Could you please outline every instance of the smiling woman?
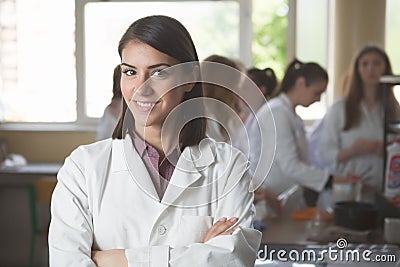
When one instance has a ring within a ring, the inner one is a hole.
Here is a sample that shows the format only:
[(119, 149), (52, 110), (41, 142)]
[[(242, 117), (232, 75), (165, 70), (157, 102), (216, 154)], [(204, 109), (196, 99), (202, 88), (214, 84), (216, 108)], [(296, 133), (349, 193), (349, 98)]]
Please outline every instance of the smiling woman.
[[(154, 130), (154, 127), (161, 128), (166, 116), (181, 102), (185, 91), (181, 89), (167, 90), (173, 88), (174, 76), (168, 76), (165, 69), (180, 62), (175, 59), (158, 51), (150, 46), (139, 42), (129, 42), (122, 52), (122, 73), (121, 86), (124, 98), (127, 103), (131, 102), (130, 108), (135, 118), (135, 126), (143, 138), (144, 133), (138, 125), (149, 127)], [(153, 78), (151, 82), (144, 83), (150, 78)], [(188, 87), (189, 92), (192, 88)]]
[[(124, 100), (122, 114), (112, 138), (78, 148), (66, 160), (58, 175), (58, 183), (52, 198), (52, 219), (49, 234), (50, 264), (57, 267), (68, 266), (106, 267), (111, 266), (191, 266), (194, 258), (199, 266), (253, 266), (261, 238), (261, 233), (251, 228), (254, 216), (253, 193), (249, 191), (250, 177), (247, 171), (247, 157), (226, 143), (218, 143), (205, 138), (205, 125), (202, 101), (197, 101), (196, 117), (181, 125), (180, 117), (186, 114), (185, 110), (172, 117), (173, 127), (164, 126), (176, 109), (190, 102), (190, 110), (203, 93), (201, 83), (197, 82), (198, 56), (190, 35), (180, 22), (170, 17), (162, 16), (150, 16), (134, 21), (119, 41), (119, 51), (122, 72), (121, 87)], [(190, 65), (189, 71), (183, 71), (178, 67)], [(181, 82), (179, 75), (187, 77), (187, 82)]]

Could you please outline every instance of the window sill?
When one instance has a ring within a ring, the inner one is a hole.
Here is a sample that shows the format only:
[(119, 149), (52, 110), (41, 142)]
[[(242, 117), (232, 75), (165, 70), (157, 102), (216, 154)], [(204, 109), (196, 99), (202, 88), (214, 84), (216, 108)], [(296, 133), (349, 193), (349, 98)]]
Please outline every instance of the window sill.
[(0, 123), (0, 131), (16, 131), (39, 132), (95, 132), (97, 128), (95, 124), (87, 125), (88, 124), (83, 125), (75, 123)]

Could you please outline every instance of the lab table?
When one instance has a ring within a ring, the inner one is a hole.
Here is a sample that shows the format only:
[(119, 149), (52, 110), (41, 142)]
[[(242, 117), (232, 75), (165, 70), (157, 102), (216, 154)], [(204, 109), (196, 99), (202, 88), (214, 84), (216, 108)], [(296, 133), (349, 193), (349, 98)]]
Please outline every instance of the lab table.
[[(31, 235), (31, 222), (30, 211), (31, 206), (28, 189), (32, 186), (37, 178), (44, 176), (48, 176), (56, 178), (58, 172), (62, 165), (59, 163), (30, 163), (26, 165), (9, 167), (1, 166), (0, 169), (0, 257), (0, 266), (27, 266), (29, 254)], [(48, 206), (43, 212), (40, 218), (44, 225), (49, 218)], [(43, 257), (40, 254), (37, 258)]]
[[(345, 237), (335, 240), (319, 242), (310, 240), (310, 235), (315, 235), (315, 231), (324, 231), (320, 228), (316, 229), (316, 224), (311, 221), (295, 221), (289, 218), (285, 219), (281, 218), (269, 218), (264, 220), (267, 225), (267, 229), (263, 231), (263, 235), (258, 257), (255, 266), (259, 267), (286, 266), (322, 266), (333, 267), (350, 266), (359, 267), (400, 266), (400, 251), (398, 245), (394, 244), (386, 244), (378, 235), (374, 240), (377, 242), (370, 242), (356, 243), (348, 242)], [(321, 227), (335, 227), (331, 221), (326, 223)], [(386, 262), (376, 262), (378, 257), (386, 259)], [(377, 229), (377, 234), (381, 231)], [(367, 255), (364, 258), (363, 253)]]
[(59, 163), (29, 163), (29, 164), (18, 166), (0, 166), (0, 186), (27, 186), (33, 184), (34, 180), (42, 176), (56, 176), (58, 172), (62, 165)]

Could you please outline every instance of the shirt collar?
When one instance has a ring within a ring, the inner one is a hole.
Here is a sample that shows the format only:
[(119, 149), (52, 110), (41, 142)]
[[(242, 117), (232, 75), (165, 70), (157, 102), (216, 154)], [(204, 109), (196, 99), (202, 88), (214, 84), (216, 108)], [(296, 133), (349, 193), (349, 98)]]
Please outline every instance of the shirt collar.
[[(134, 146), (141, 158), (142, 157), (143, 157), (146, 150), (148, 151), (149, 147), (150, 149), (151, 147), (153, 152), (158, 154), (157, 150), (149, 144), (146, 142), (138, 135), (133, 131), (130, 133), (133, 143)], [(171, 164), (175, 166), (179, 158), (180, 154), (181, 153), (178, 145), (177, 145), (166, 154), (166, 157)]]
[(294, 107), (293, 109), (293, 104), (289, 97), (288, 97), (286, 93), (281, 93), (279, 96), (283, 104), (296, 116), (298, 116), (297, 112), (296, 114)]
[(370, 113), (376, 114), (380, 114), (382, 111), (382, 106), (380, 102), (379, 104), (379, 102), (375, 104), (375, 106), (371, 109), (373, 110), (368, 110), (367, 104), (366, 104), (364, 100), (362, 100), (360, 104), (361, 106), (362, 111), (366, 114), (372, 114)]
[(145, 141), (138, 136), (133, 130), (130, 134), (131, 134), (131, 139), (132, 137), (133, 144), (139, 155), (142, 157), (148, 145)]
[(293, 105), (291, 101), (287, 95), (285, 94), (287, 93), (281, 93), (280, 96), (281, 99), (284, 104), (289, 108), (291, 109), (289, 110), (293, 110)]

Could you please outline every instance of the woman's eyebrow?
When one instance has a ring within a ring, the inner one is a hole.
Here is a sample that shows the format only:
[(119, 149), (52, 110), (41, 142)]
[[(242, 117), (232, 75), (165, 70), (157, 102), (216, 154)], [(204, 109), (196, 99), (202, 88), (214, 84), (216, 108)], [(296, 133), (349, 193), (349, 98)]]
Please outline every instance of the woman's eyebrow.
[(147, 67), (148, 69), (152, 69), (157, 68), (162, 66), (171, 67), (171, 65), (167, 63), (161, 63), (153, 65)]
[(136, 69), (137, 68), (129, 64), (125, 63), (121, 63), (120, 66), (125, 66)]
[[(171, 65), (167, 63), (157, 63), (159, 64), (155, 64), (147, 67), (147, 69), (152, 69), (157, 68), (162, 66), (171, 67)], [(124, 66), (125, 66), (136, 69), (136, 67), (127, 63), (122, 63), (119, 65)]]

